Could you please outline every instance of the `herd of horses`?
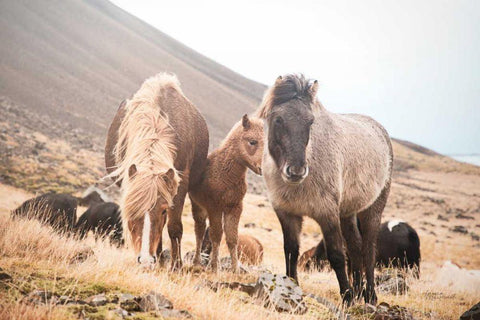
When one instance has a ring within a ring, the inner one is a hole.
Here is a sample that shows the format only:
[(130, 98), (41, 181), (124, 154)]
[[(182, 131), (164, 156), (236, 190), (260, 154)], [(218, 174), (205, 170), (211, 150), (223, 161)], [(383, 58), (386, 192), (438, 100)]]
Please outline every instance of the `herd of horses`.
[[(122, 102), (108, 130), (105, 151), (106, 170), (121, 190), (120, 205), (98, 202), (93, 204), (74, 226), (69, 220), (70, 229), (82, 238), (90, 231), (102, 236), (112, 236), (111, 240), (131, 246), (142, 266), (153, 267), (163, 249), (162, 234), (166, 224), (171, 244), (171, 270), (182, 268), (181, 247), (183, 228), (181, 219), (186, 195), (190, 198), (195, 226), (196, 248), (193, 263), (201, 266), (201, 251), (207, 246), (211, 270), (218, 270), (220, 244), (224, 231), (234, 273), (238, 271), (242, 237), (237, 234), (243, 199), (247, 191), (246, 174), (248, 169), (264, 177), (269, 199), (283, 230), (286, 273), (298, 282), (297, 265), (307, 269), (327, 261), (335, 272), (343, 301), (349, 304), (362, 298), (369, 303), (376, 304), (374, 269), (376, 265), (388, 265), (419, 270), (420, 256), (418, 235), (407, 223), (396, 221), (381, 223), (381, 218), (390, 190), (393, 156), (390, 138), (384, 128), (370, 117), (356, 114), (337, 114), (327, 111), (317, 98), (318, 83), (307, 79), (302, 75), (289, 75), (278, 77), (273, 86), (267, 90), (255, 116), (244, 115), (217, 149), (208, 154), (209, 136), (207, 124), (199, 111), (183, 93), (176, 76), (162, 73), (147, 79), (132, 97)], [(299, 239), (304, 215), (312, 218), (320, 225), (324, 239), (299, 259)], [(257, 239), (261, 254), (253, 262), (258, 263), (264, 251)], [(94, 221), (106, 221), (110, 221), (100, 227)]]

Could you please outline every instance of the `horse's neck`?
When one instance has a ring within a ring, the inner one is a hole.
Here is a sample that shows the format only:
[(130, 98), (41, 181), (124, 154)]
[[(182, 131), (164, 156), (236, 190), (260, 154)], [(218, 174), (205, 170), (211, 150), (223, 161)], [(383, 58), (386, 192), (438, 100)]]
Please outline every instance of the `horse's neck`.
[(224, 180), (233, 183), (237, 183), (245, 181), (247, 168), (243, 162), (237, 154), (235, 147), (231, 145), (227, 145), (214, 151), (210, 160), (211, 162), (211, 166), (215, 168), (218, 173), (223, 175)]

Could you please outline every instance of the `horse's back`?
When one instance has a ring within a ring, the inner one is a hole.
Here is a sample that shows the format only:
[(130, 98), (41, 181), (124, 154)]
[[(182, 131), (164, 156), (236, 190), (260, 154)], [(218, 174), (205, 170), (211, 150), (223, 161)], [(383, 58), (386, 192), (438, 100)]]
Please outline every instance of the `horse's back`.
[(206, 164), (208, 152), (209, 140), (208, 128), (205, 119), (195, 105), (180, 91), (172, 87), (167, 87), (163, 94), (163, 98), (161, 109), (168, 117), (169, 122), (176, 134), (176, 143), (177, 153), (175, 163), (176, 169), (183, 172), (182, 179), (188, 178), (190, 187), (197, 184), (201, 178), (201, 174)]
[[(190, 185), (199, 181), (203, 169), (205, 165), (208, 152), (209, 141), (208, 128), (205, 120), (195, 105), (186, 98), (179, 87), (167, 84), (161, 87), (157, 93), (158, 111), (167, 116), (170, 125), (173, 129), (175, 133), (175, 139), (174, 144), (176, 148), (175, 168), (183, 173), (182, 178), (188, 180)], [(115, 148), (118, 140), (120, 128), (127, 111), (126, 109), (128, 101), (124, 100), (120, 105), (108, 131), (105, 149), (105, 161), (107, 172), (110, 173), (116, 169)], [(120, 185), (121, 181), (116, 183)]]
[(359, 212), (370, 206), (377, 198), (388, 184), (391, 178), (392, 169), (393, 153), (390, 139), (385, 129), (376, 121), (368, 116), (356, 114), (343, 114), (339, 115), (335, 115), (334, 122), (339, 132), (339, 142), (337, 147), (341, 154), (340, 156), (342, 182), (341, 199), (342, 199), (341, 210), (344, 214), (350, 214)]

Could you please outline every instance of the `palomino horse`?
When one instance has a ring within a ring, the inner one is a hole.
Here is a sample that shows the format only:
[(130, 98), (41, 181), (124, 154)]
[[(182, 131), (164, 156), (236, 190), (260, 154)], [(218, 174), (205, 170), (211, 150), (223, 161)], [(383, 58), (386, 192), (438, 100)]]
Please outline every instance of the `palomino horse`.
[[(373, 304), (376, 300), (374, 282), (375, 246), (382, 213), (389, 193), (393, 158), (391, 143), (388, 134), (382, 126), (369, 117), (355, 114), (343, 115), (328, 112), (316, 98), (318, 82), (310, 82), (302, 76), (288, 75), (279, 78), (267, 92), (259, 109), (259, 116), (265, 120), (268, 140), (265, 148), (262, 168), (270, 199), (282, 226), (287, 275), (297, 280), (297, 262), (299, 251), (299, 235), (302, 225), (303, 216), (309, 216), (319, 223), (325, 239), (328, 259), (336, 274), (344, 301), (349, 303), (363, 291), (362, 268), (366, 273), (366, 284), (365, 300)], [(346, 273), (342, 234), (352, 263), (354, 290), (350, 286)], [(361, 233), (357, 223), (357, 216), (360, 222)]]
[(105, 154), (107, 170), (111, 177), (115, 177), (122, 189), (121, 213), (126, 239), (132, 243), (140, 264), (153, 266), (162, 248), (161, 238), (164, 225), (168, 219), (167, 225), (172, 247), (172, 269), (181, 267), (181, 241), (183, 230), (181, 218), (185, 197), (189, 189), (199, 181), (206, 162), (209, 140), (206, 122), (195, 106), (183, 94), (177, 79), (174, 75), (159, 74), (146, 80), (132, 98), (121, 105), (110, 127), (107, 138)]
[(199, 265), (201, 261), (201, 248), (206, 226), (207, 215), (210, 223), (210, 237), (212, 244), (212, 250), (210, 258), (212, 270), (216, 271), (218, 267), (219, 246), (222, 238), (222, 220), (223, 218), (227, 245), (232, 259), (232, 268), (236, 271), (238, 267), (238, 225), (243, 206), (242, 202), (247, 189), (246, 176), (247, 167), (257, 174), (261, 174), (261, 167), (263, 147), (263, 122), (258, 119), (250, 119), (245, 114), (241, 121), (235, 124), (219, 148), (208, 155), (208, 163), (203, 174), (201, 182), (189, 193), (192, 204), (192, 213), (195, 221), (196, 251), (194, 263)]

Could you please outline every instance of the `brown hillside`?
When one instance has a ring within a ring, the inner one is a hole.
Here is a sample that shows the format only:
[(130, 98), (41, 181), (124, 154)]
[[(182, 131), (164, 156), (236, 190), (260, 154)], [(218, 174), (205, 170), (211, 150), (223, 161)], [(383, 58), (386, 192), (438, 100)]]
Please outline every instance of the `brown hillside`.
[(133, 93), (145, 78), (161, 71), (175, 72), (181, 81), (184, 92), (201, 110), (210, 126), (214, 143), (218, 142), (243, 113), (252, 111), (258, 102), (265, 87), (239, 75), (192, 50), (107, 1), (58, 1), (38, 2), (13, 0), (0, 2), (0, 94), (38, 114), (45, 115), (62, 123), (66, 129), (78, 128), (95, 136), (96, 143), (102, 144), (105, 130), (121, 100)]

